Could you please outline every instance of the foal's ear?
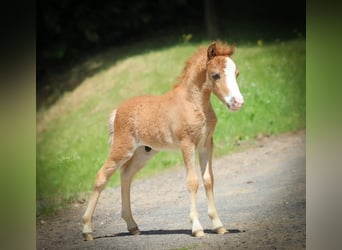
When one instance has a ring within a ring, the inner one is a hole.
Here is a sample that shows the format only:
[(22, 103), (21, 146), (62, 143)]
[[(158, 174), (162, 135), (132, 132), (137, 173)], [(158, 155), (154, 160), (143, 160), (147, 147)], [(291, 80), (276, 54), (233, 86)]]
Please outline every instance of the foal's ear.
[(208, 60), (209, 60), (216, 56), (216, 42), (214, 42), (208, 47), (207, 54)]

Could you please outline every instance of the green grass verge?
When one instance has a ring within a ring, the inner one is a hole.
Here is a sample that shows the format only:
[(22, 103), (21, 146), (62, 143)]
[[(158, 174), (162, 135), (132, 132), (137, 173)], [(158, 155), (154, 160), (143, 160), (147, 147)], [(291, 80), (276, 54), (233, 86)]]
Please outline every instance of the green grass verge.
[[(201, 45), (208, 45), (209, 41), (198, 43), (181, 43), (153, 50), (141, 49), (142, 53), (119, 58), (116, 49), (106, 52), (106, 58), (112, 57), (116, 59), (110, 63), (106, 62), (104, 57), (96, 57), (88, 62), (89, 68), (98, 67), (96, 73), (89, 75), (73, 92), (67, 93), (48, 109), (38, 111), (37, 116), (37, 214), (43, 214), (51, 212), (73, 200), (81, 193), (91, 191), (96, 173), (106, 159), (109, 148), (108, 144), (107, 119), (112, 109), (123, 100), (133, 96), (145, 94), (161, 94), (171, 89), (187, 58)], [(241, 91), (245, 99), (245, 106), (237, 113), (228, 112), (225, 106), (220, 103), (214, 95), (212, 101), (218, 117), (218, 122), (214, 136), (215, 144), (214, 153), (215, 157), (228, 153), (236, 148), (237, 142), (254, 139), (258, 134), (271, 135), (305, 128), (305, 54), (305, 40), (299, 39), (285, 42), (277, 42), (266, 45), (240, 46), (233, 57), (240, 71), (239, 82)], [(138, 176), (146, 176), (169, 167), (182, 164), (180, 153), (161, 152), (149, 162)], [(115, 174), (109, 182), (109, 186), (118, 185), (119, 175)]]

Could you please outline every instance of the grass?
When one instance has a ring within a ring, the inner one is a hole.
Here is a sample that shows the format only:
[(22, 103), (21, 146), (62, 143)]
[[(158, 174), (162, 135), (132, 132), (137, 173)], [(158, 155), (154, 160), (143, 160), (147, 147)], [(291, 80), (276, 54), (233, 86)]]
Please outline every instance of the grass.
[[(112, 109), (123, 100), (133, 96), (145, 94), (162, 94), (170, 89), (181, 71), (185, 61), (196, 49), (199, 45), (208, 45), (209, 41), (192, 43), (181, 43), (153, 50), (140, 49), (143, 53), (118, 58), (116, 49), (107, 51), (106, 56), (116, 58), (113, 62), (104, 64), (100, 56), (89, 60), (89, 67), (98, 67), (97, 72), (87, 77), (77, 88), (66, 94), (50, 107), (37, 111), (37, 173), (37, 214), (46, 214), (64, 206), (78, 197), (80, 193), (87, 192), (91, 190), (97, 172), (107, 157), (108, 145), (107, 118)], [(216, 97), (212, 96), (212, 102), (218, 117), (218, 122), (214, 136), (215, 143), (214, 156), (219, 156), (235, 150), (239, 141), (253, 140), (258, 134), (271, 135), (305, 128), (305, 40), (296, 40), (260, 45), (239, 46), (233, 58), (240, 71), (239, 81), (241, 91), (245, 99), (245, 106), (237, 113), (227, 112), (226, 107), (219, 102)], [(161, 152), (139, 173), (139, 177), (150, 175), (168, 167), (183, 164), (179, 153)], [(107, 185), (112, 186), (119, 184), (119, 175), (115, 174)]]

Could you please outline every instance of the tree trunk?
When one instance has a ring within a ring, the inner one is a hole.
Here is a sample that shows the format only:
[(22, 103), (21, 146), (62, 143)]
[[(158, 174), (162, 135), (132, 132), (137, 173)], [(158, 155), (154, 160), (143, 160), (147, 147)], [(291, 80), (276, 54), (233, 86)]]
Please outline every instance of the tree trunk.
[(217, 15), (216, 17), (216, 1), (214, 0), (204, 0), (205, 16), (205, 20), (207, 35), (209, 39), (214, 40), (218, 38)]

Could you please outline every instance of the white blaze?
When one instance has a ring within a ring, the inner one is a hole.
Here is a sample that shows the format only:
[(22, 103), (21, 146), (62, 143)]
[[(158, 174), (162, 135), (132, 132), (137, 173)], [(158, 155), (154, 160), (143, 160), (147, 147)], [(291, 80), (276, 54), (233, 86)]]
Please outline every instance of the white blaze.
[(228, 57), (226, 57), (226, 63), (224, 71), (225, 72), (227, 88), (228, 88), (229, 92), (228, 96), (225, 97), (226, 102), (230, 105), (232, 105), (234, 102), (234, 98), (243, 102), (243, 97), (241, 93), (240, 92), (236, 79), (236, 66), (232, 59)]

